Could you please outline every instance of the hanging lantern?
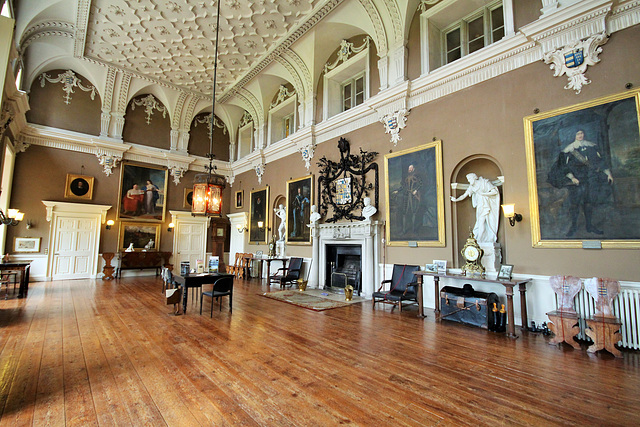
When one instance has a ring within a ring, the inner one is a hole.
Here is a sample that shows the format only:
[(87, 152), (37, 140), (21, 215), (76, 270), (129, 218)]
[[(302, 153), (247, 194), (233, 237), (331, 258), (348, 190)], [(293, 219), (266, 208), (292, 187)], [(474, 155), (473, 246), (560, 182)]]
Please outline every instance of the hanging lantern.
[(207, 173), (203, 173), (195, 176), (194, 180), (192, 206), (192, 215), (220, 216), (222, 209), (222, 192), (225, 187), (225, 180), (223, 176)]

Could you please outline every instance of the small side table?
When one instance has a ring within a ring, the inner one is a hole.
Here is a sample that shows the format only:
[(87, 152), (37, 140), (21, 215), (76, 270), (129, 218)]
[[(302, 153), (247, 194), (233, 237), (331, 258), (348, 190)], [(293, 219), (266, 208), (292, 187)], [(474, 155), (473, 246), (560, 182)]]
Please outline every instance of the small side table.
[(620, 332), (621, 322), (618, 322), (617, 318), (601, 317), (590, 317), (592, 318), (586, 319), (587, 325), (585, 332), (594, 342), (587, 350), (588, 352), (593, 353), (599, 350), (604, 349), (610, 352), (616, 357), (623, 357), (621, 352), (615, 347), (615, 344), (622, 339)]
[(115, 255), (115, 253), (103, 253), (102, 257), (105, 261), (105, 265), (103, 268), (103, 275), (102, 280), (113, 280), (114, 278), (115, 267), (111, 266), (111, 262)]
[(580, 329), (578, 325), (578, 317), (577, 313), (563, 312), (557, 311), (546, 313), (550, 320), (549, 329), (556, 335), (550, 339), (549, 344), (561, 344), (563, 341), (570, 345), (575, 349), (580, 350), (581, 348), (579, 344), (572, 338), (580, 333)]

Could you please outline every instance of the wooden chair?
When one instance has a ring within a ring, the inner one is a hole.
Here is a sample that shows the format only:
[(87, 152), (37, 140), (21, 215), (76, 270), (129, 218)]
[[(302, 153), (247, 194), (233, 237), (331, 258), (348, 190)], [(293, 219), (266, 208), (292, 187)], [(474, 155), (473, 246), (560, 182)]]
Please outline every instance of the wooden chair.
[(222, 304), (222, 297), (229, 296), (229, 307), (230, 313), (232, 309), (233, 287), (234, 277), (232, 276), (225, 276), (218, 279), (214, 282), (212, 290), (203, 292), (200, 297), (200, 314), (202, 314), (202, 308), (204, 295), (211, 298), (211, 310), (210, 317), (212, 317), (213, 307), (213, 299), (220, 300), (220, 311)]
[(251, 253), (245, 253), (242, 259), (242, 264), (241, 271), (242, 269), (243, 278), (248, 279), (252, 278), (251, 277), (251, 272), (250, 270), (253, 258), (253, 254)]
[[(416, 277), (412, 272), (419, 271), (421, 267), (414, 265), (404, 265), (394, 264), (391, 280), (384, 280), (377, 292), (372, 293), (372, 301), (374, 310), (376, 303), (380, 302), (394, 305), (393, 309), (397, 305), (401, 313), (405, 301), (411, 304), (419, 304), (417, 296), (417, 281)], [(387, 290), (382, 290), (388, 282), (391, 287)]]
[(300, 278), (301, 274), (301, 270), (303, 262), (303, 258), (293, 257), (289, 260), (289, 266), (286, 268), (280, 268), (270, 277), (269, 282), (272, 283), (279, 283), (283, 289), (286, 285), (291, 285), (295, 283)]
[(244, 254), (242, 253), (236, 253), (235, 256), (235, 260), (233, 265), (227, 265), (226, 270), (227, 274), (233, 274), (237, 276), (240, 269), (241, 269), (242, 261)]

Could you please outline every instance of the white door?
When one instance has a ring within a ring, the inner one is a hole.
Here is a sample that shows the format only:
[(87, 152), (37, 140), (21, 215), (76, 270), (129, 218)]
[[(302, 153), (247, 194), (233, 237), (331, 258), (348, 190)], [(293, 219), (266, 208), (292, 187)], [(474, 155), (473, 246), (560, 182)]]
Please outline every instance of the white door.
[(189, 261), (191, 269), (196, 268), (196, 260), (201, 260), (206, 264), (205, 256), (206, 252), (206, 223), (200, 222), (179, 221), (176, 227), (176, 238), (175, 245), (177, 246), (176, 255), (176, 259), (174, 262), (174, 271), (179, 271), (181, 261)]
[(55, 233), (53, 249), (53, 262), (52, 275), (53, 280), (89, 278), (92, 274), (91, 269), (96, 254), (94, 254), (95, 246), (95, 239), (98, 232), (96, 219), (90, 218), (83, 218), (63, 216), (56, 216)]

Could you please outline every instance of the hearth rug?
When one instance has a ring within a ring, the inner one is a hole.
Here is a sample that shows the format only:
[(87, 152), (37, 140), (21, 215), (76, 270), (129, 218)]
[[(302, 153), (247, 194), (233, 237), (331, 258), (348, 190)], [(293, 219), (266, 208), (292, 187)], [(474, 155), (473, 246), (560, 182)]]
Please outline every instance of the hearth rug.
[(365, 299), (354, 295), (352, 301), (344, 301), (344, 294), (333, 293), (318, 289), (311, 289), (301, 292), (295, 289), (264, 293), (260, 295), (291, 304), (315, 311), (320, 311), (348, 306), (348, 305), (365, 301)]

